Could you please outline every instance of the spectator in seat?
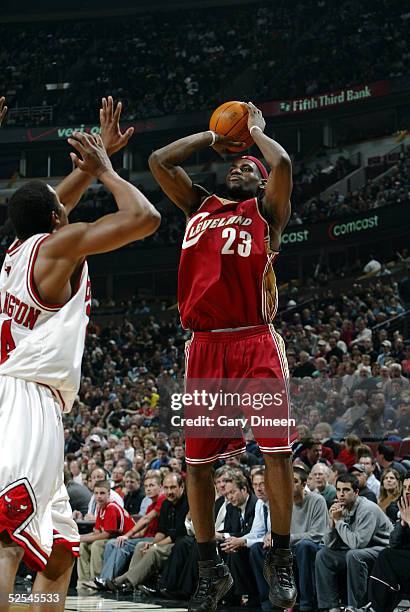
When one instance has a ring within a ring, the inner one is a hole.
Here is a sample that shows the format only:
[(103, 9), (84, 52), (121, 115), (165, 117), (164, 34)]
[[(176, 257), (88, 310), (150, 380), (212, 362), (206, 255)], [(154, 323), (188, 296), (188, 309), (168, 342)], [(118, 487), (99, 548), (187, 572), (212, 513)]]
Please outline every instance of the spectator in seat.
[(78, 484), (83, 485), (83, 476), (82, 474), (77, 459), (76, 461), (75, 459), (70, 461), (69, 466), (69, 470), (71, 474), (72, 478), (73, 481)]
[[(91, 491), (93, 491), (96, 482), (103, 481), (107, 478), (106, 472), (101, 468), (96, 468), (91, 472), (89, 481), (88, 485)], [(96, 498), (93, 492), (88, 506), (87, 513), (84, 518), (86, 520), (91, 520), (95, 519), (97, 511), (97, 507)], [(124, 498), (111, 488), (110, 497), (110, 501), (114, 501), (118, 503), (122, 508), (124, 504), (123, 499)]]
[(300, 459), (310, 471), (313, 466), (320, 461), (326, 463), (326, 462), (333, 463), (333, 455), (332, 450), (322, 446), (319, 440), (312, 438), (307, 438), (302, 440), (303, 449), (299, 456)]
[(408, 595), (410, 591), (410, 472), (407, 472), (403, 482), (403, 497), (398, 503), (400, 514), (400, 518), (390, 535), (390, 547), (382, 550), (376, 561), (370, 576), (368, 593), (371, 609), (375, 612), (393, 612), (402, 598), (404, 594)]
[(380, 493), (380, 481), (376, 477), (374, 473), (375, 471), (375, 460), (372, 454), (361, 454), (359, 459), (359, 463), (365, 467), (368, 478), (367, 479), (367, 486), (375, 495), (378, 500)]
[(94, 579), (101, 571), (103, 563), (103, 556), (105, 545), (109, 539), (127, 532), (134, 526), (134, 521), (124, 509), (115, 502), (110, 500), (110, 483), (107, 481), (100, 481), (95, 484), (94, 489), (94, 494), (97, 505), (97, 513), (94, 532), (80, 535), (80, 555), (77, 566), (78, 570), (78, 588), (84, 586), (90, 588), (95, 588)]
[(329, 480), (331, 476), (330, 468), (324, 464), (318, 463), (312, 467), (310, 474), (315, 485), (315, 491), (319, 494), (324, 498), (329, 509), (335, 499), (336, 495), (336, 489), (333, 485), (329, 484)]
[(106, 587), (113, 592), (128, 593), (133, 592), (135, 587), (144, 583), (154, 570), (163, 568), (171, 553), (172, 548), (176, 540), (187, 535), (185, 524), (185, 520), (188, 513), (188, 502), (181, 476), (171, 472), (163, 481), (163, 488), (166, 498), (161, 507), (157, 532), (152, 542), (144, 542), (137, 544), (127, 572), (112, 580), (106, 580)]
[(123, 488), (124, 490), (124, 482), (125, 470), (121, 467), (117, 464), (112, 471), (111, 477), (112, 481), (112, 490), (119, 494), (123, 499), (125, 494)]
[[(251, 530), (255, 515), (255, 509), (257, 501), (256, 495), (250, 492), (247, 479), (242, 474), (235, 474), (225, 483), (225, 492), (228, 503), (226, 510), (226, 514), (222, 533), (217, 538), (221, 543), (220, 547), (227, 557), (226, 561), (230, 569), (234, 582), (233, 591), (235, 600), (239, 603), (242, 595), (246, 594), (250, 597), (251, 601), (257, 599), (257, 587), (253, 573), (249, 571), (249, 548), (245, 545), (241, 545), (242, 541)], [(259, 494), (262, 496), (264, 489), (264, 485), (260, 484)], [(259, 479), (264, 482), (264, 476), (259, 475)]]
[(382, 473), (381, 477), (380, 496), (378, 502), (379, 506), (392, 522), (394, 524), (398, 517), (398, 499), (400, 498), (402, 485), (399, 473), (394, 469), (388, 468)]
[(311, 358), (308, 352), (302, 350), (299, 354), (299, 361), (296, 365), (292, 375), (296, 378), (303, 378), (307, 376), (311, 377), (314, 371), (315, 371), (315, 367), (311, 360)]
[(130, 530), (115, 539), (108, 542), (105, 548), (103, 568), (99, 577), (95, 579), (96, 583), (98, 587), (105, 587), (106, 581), (115, 578), (124, 572), (131, 557), (137, 545), (141, 542), (149, 542), (153, 540), (158, 530), (158, 526), (159, 516), (162, 505), (166, 498), (161, 492), (161, 477), (158, 475), (153, 475), (145, 479), (144, 484), (146, 495), (150, 498), (151, 502), (147, 509), (146, 514), (140, 518)]
[(142, 501), (144, 497), (144, 493), (141, 487), (141, 479), (139, 473), (134, 470), (129, 470), (125, 472), (124, 481), (124, 507), (129, 513), (129, 514), (135, 518), (139, 513)]
[(88, 506), (91, 496), (91, 491), (84, 484), (79, 484), (72, 479), (68, 470), (64, 470), (64, 481), (69, 497), (74, 519), (81, 519), (87, 512)]
[(333, 485), (335, 488), (336, 482), (337, 480), (340, 475), (347, 473), (347, 468), (345, 464), (338, 462), (334, 462), (330, 468), (331, 472), (329, 480), (329, 484)]
[(346, 426), (346, 431), (349, 432), (354, 428), (356, 423), (366, 415), (367, 408), (366, 399), (366, 392), (361, 389), (356, 389), (353, 393), (353, 405), (347, 409), (341, 418)]
[(348, 469), (354, 465), (357, 461), (357, 446), (361, 445), (361, 441), (359, 437), (355, 435), (351, 434), (346, 437), (345, 442), (345, 448), (341, 450), (341, 451), (338, 457), (338, 461), (344, 463)]
[(163, 466), (167, 466), (169, 462), (170, 458), (168, 455), (168, 448), (165, 444), (161, 443), (160, 442), (157, 446), (157, 457), (151, 464), (150, 468), (153, 469), (159, 469)]
[[(161, 574), (156, 588), (145, 585), (139, 585), (139, 590), (149, 597), (158, 597), (170, 600), (185, 600), (190, 598), (194, 592), (198, 582), (198, 564), (199, 556), (192, 521), (188, 513), (185, 524), (188, 535), (177, 540), (169, 558)], [(232, 480), (233, 473), (229, 467), (225, 465), (217, 469), (214, 474), (214, 480), (217, 497), (214, 508), (215, 520), (215, 539), (222, 541), (223, 535), (219, 532), (223, 531), (228, 501), (226, 497), (226, 484)]]
[(337, 458), (340, 451), (340, 444), (334, 440), (332, 436), (333, 432), (332, 428), (330, 424), (326, 422), (319, 422), (315, 427), (313, 433), (315, 439), (319, 439), (322, 445), (322, 450), (324, 446), (332, 451), (334, 458)]
[(230, 479), (232, 475), (231, 469), (226, 465), (216, 469), (214, 476), (214, 481), (217, 498), (215, 502), (215, 532), (222, 532), (226, 514), (226, 508), (229, 502), (228, 502), (226, 494), (226, 484)]
[(297, 570), (300, 601), (300, 610), (310, 610), (316, 608), (315, 593), (315, 559), (317, 552), (323, 544), (327, 523), (327, 506), (324, 498), (316, 493), (307, 493), (305, 488), (307, 476), (305, 471), (295, 467), (293, 471), (294, 479), (294, 498), (291, 528), (291, 536), (290, 540)]
[(406, 468), (399, 462), (394, 460), (394, 449), (391, 445), (379, 444), (376, 454), (376, 459), (378, 464), (380, 468), (380, 472), (382, 472), (389, 468), (395, 469), (402, 477), (406, 472)]
[(138, 472), (139, 473), (141, 478), (143, 478), (144, 477), (145, 469), (144, 470), (145, 463), (143, 455), (136, 453), (134, 456), (132, 463), (132, 469)]
[(377, 498), (373, 491), (370, 490), (367, 486), (367, 474), (365, 466), (359, 463), (356, 463), (349, 469), (349, 473), (356, 477), (359, 483), (359, 496), (366, 497), (370, 501), (377, 504)]
[(410, 439), (410, 399), (406, 397), (402, 397), (399, 402), (397, 411), (398, 419), (396, 425), (400, 436), (404, 439)]
[(347, 570), (347, 604), (356, 608), (364, 605), (366, 599), (368, 572), (368, 566), (373, 563), (383, 548), (388, 544), (389, 535), (393, 528), (392, 524), (380, 508), (375, 504), (363, 497), (359, 497), (359, 484), (357, 478), (348, 473), (339, 477), (336, 484), (337, 492), (337, 500), (329, 511), (330, 524), (325, 535), (325, 546), (317, 553), (315, 566), (318, 607), (334, 611), (339, 609), (339, 593), (338, 578), (341, 571)]

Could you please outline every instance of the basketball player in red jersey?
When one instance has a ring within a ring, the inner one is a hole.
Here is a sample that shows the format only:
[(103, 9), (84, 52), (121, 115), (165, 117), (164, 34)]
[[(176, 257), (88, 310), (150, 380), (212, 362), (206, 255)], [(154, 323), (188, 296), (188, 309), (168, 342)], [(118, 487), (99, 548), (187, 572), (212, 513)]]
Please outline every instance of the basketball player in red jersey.
[[(261, 378), (275, 378), (287, 382), (288, 373), (283, 341), (271, 325), (277, 306), (276, 287), (272, 264), (279, 252), (281, 235), (289, 220), (292, 183), (291, 161), (286, 151), (264, 133), (265, 123), (261, 111), (249, 102), (248, 128), (270, 168), (269, 175), (261, 162), (250, 156), (241, 156), (233, 161), (226, 177), (227, 199), (205, 194), (203, 189), (193, 183), (180, 164), (198, 150), (210, 146), (221, 152), (238, 144), (210, 131), (195, 134), (179, 140), (153, 153), (148, 160), (152, 173), (168, 197), (187, 214), (187, 225), (181, 253), (178, 296), (182, 325), (193, 331), (193, 338), (187, 345), (186, 379)], [(212, 476), (213, 461), (244, 452), (244, 442), (222, 438), (194, 439), (186, 437), (186, 461), (188, 465), (188, 488), (189, 504), (199, 549), (199, 585), (190, 603), (190, 611), (214, 612), (219, 601), (232, 585), (231, 574), (217, 553), (213, 513), (214, 487)], [(290, 436), (285, 439), (259, 439), (258, 443), (264, 455), (272, 525), (271, 547), (267, 555), (264, 574), (270, 585), (270, 600), (274, 607), (291, 608), (297, 598), (289, 542), (293, 486), (292, 481)]]
[[(63, 429), (61, 411), (69, 411), (78, 391), (82, 356), (91, 298), (86, 256), (110, 251), (154, 233), (161, 217), (144, 195), (114, 172), (105, 147), (112, 153), (125, 146), (133, 130), (121, 133), (118, 122), (121, 110), (120, 103), (115, 110), (111, 98), (104, 99), (100, 113), (102, 137), (75, 132), (69, 142), (77, 152), (70, 154), (76, 168), (55, 190), (41, 181), (30, 181), (14, 193), (9, 202), (9, 215), (17, 238), (7, 252), (0, 274), (0, 522), (0, 612), (6, 612), (13, 601), (13, 588), (16, 572), (22, 559), (38, 573), (28, 600), (31, 612), (48, 610), (63, 612), (74, 556), (78, 556), (79, 536), (72, 514), (63, 480)], [(93, 223), (68, 223), (67, 216), (95, 176), (112, 194), (118, 207), (117, 212), (102, 217)], [(0, 98), (0, 121), (5, 115), (4, 99)]]

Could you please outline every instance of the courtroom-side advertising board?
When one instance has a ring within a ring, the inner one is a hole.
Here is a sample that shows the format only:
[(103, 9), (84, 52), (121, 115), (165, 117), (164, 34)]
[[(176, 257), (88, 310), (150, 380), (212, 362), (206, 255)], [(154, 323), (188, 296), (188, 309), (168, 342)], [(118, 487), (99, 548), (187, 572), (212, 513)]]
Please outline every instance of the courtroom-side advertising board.
[[(271, 117), (304, 113), (349, 105), (387, 95), (393, 91), (400, 91), (400, 84), (397, 83), (398, 79), (392, 79), (370, 83), (366, 83), (348, 88), (297, 98), (271, 101), (259, 104), (266, 117)], [(13, 128), (6, 125), (0, 132), (0, 143), (9, 143), (64, 141), (72, 135), (74, 131), (96, 134), (100, 132), (99, 124), (76, 124), (44, 127), (22, 128)], [(199, 125), (207, 125), (209, 121), (210, 110), (205, 110), (192, 113), (151, 118), (139, 121), (125, 122), (121, 125), (123, 129), (133, 125), (136, 133), (147, 133), (184, 128), (197, 130)], [(406, 81), (401, 87), (407, 90), (409, 85)]]
[(285, 252), (291, 249), (300, 250), (323, 246), (364, 241), (374, 238), (389, 231), (405, 230), (406, 227), (410, 227), (410, 207), (403, 203), (383, 207), (360, 215), (313, 224), (288, 227), (282, 236), (282, 248)]
[(386, 80), (373, 83), (359, 85), (349, 88), (341, 89), (334, 91), (296, 98), (269, 102), (262, 104), (261, 107), (266, 116), (287, 115), (302, 113), (327, 109), (359, 102), (386, 95), (390, 93), (390, 82)]

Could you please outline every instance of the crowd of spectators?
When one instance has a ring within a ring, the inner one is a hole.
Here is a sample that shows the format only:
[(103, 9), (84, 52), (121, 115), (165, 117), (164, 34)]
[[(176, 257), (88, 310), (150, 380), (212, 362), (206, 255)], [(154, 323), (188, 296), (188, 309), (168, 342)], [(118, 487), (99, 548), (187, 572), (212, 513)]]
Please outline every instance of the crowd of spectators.
[[(89, 122), (94, 115), (96, 101), (109, 90), (115, 97), (123, 100), (128, 120), (209, 108), (222, 100), (228, 82), (231, 97), (258, 101), (319, 93), (404, 74), (409, 71), (410, 55), (405, 47), (409, 16), (401, 2), (385, 0), (376, 4), (368, 0), (357, 6), (349, 0), (334, 5), (320, 0), (308, 0), (291, 7), (282, 0), (274, 5), (265, 2), (231, 7), (219, 7), (212, 11), (203, 8), (182, 11), (147, 12), (115, 18), (27, 24), (7, 24), (0, 27), (3, 46), (0, 56), (0, 91), (6, 94), (11, 108), (16, 107), (54, 107), (53, 123)], [(27, 115), (11, 113), (8, 123), (24, 121)], [(41, 115), (37, 111), (36, 121), (41, 123)], [(247, 78), (240, 78), (245, 70)]]
[[(410, 496), (410, 411), (410, 345), (403, 328), (380, 326), (390, 318), (405, 311), (396, 282), (389, 278), (351, 287), (348, 295), (342, 292), (336, 297), (330, 292), (302, 307), (291, 306), (278, 316), (276, 326), (285, 339), (291, 379), (292, 414), (296, 420), (298, 437), (294, 447), (295, 491), (291, 540), (296, 558), (301, 606), (333, 608), (343, 596), (330, 567), (347, 568), (347, 604), (357, 607), (366, 603), (368, 573), (356, 569), (372, 565), (390, 542), (408, 528), (406, 517), (396, 525), (403, 490)], [(71, 413), (65, 416), (66, 479), (76, 518), (90, 530), (99, 511), (114, 521), (95, 524), (96, 531), (82, 536), (81, 555), (78, 565), (79, 588), (108, 590), (171, 599), (188, 599), (196, 584), (196, 547), (184, 489), (185, 471), (183, 432), (170, 427), (169, 390), (180, 389), (183, 379), (184, 345), (189, 336), (164, 304), (159, 308), (141, 301), (129, 314), (99, 325), (98, 314), (89, 327), (84, 356), (81, 388)], [(248, 431), (246, 454), (216, 464), (216, 535), (236, 582), (227, 600), (231, 605), (242, 603), (268, 610), (267, 590), (260, 571), (270, 532), (268, 518), (265, 525), (263, 510), (267, 500), (263, 484), (263, 458)], [(110, 501), (107, 486), (116, 500), (113, 516), (103, 510)], [(374, 517), (362, 534), (362, 515)], [(124, 528), (118, 529), (118, 512), (124, 512)], [(239, 521), (238, 508), (242, 508), (246, 521)], [(306, 570), (314, 565), (317, 576)], [(328, 510), (333, 522), (327, 526)]]
[(405, 150), (391, 172), (377, 181), (369, 177), (361, 188), (353, 192), (349, 192), (345, 195), (335, 190), (325, 197), (319, 196), (304, 202), (300, 202), (300, 206), (296, 205), (296, 210), (291, 221), (292, 225), (304, 223), (315, 223), (332, 218), (337, 218), (362, 213), (392, 204), (404, 203), (408, 205), (410, 201), (410, 150)]
[[(335, 189), (328, 197), (319, 196), (306, 200), (310, 194), (319, 192), (329, 181), (336, 181), (347, 174), (352, 168), (351, 162), (342, 156), (333, 164), (327, 163), (323, 164), (317, 163), (313, 169), (302, 166), (295, 173), (292, 200), (292, 214), (289, 224), (289, 228), (306, 223), (315, 223), (365, 212), (392, 204), (409, 203), (410, 193), (410, 150), (405, 150), (390, 174), (377, 182), (369, 178), (361, 189), (344, 195)], [(162, 221), (158, 231), (152, 236), (131, 246), (139, 248), (157, 246), (174, 245), (181, 242), (186, 222), (185, 216), (164, 195), (159, 189), (145, 189), (139, 186), (144, 193), (161, 213)], [(70, 222), (83, 221), (93, 222), (103, 215), (116, 211), (116, 205), (111, 194), (101, 186), (88, 189), (77, 207), (70, 215)], [(5, 250), (13, 238), (11, 224), (6, 224), (7, 212), (6, 207), (0, 207), (0, 221), (4, 224), (0, 238), (0, 247)], [(207, 186), (217, 193), (224, 194), (224, 184)]]

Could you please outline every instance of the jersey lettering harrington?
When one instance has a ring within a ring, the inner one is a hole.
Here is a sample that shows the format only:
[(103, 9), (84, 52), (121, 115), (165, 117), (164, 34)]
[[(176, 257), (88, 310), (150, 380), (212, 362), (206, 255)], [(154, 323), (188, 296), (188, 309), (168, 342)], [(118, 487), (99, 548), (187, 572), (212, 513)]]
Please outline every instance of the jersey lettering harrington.
[(69, 411), (79, 388), (86, 329), (88, 323), (91, 298), (91, 290), (86, 261), (83, 265), (79, 282), (70, 300), (64, 304), (45, 304), (39, 295), (35, 286), (33, 275), (34, 266), (40, 245), (51, 234), (37, 234), (22, 242), (16, 240), (7, 251), (0, 275), (0, 348), (0, 375), (7, 375), (49, 386), (65, 411)]

